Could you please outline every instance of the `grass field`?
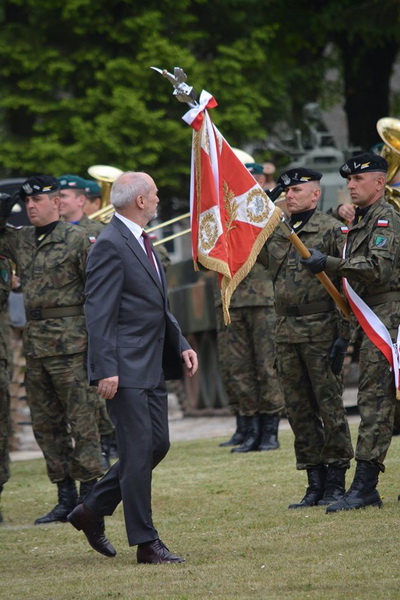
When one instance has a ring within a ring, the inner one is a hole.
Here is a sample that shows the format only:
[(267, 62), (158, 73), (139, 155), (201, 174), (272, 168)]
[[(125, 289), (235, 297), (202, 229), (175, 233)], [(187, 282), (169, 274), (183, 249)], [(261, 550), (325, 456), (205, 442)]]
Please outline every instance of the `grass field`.
[[(400, 490), (400, 438), (394, 437), (386, 462), (387, 468), (379, 487), (384, 503), (382, 510), (376, 508), (326, 515), (323, 507), (290, 511), (286, 508), (290, 502), (300, 500), (305, 491), (306, 475), (294, 469), (293, 438), (290, 430), (281, 433), (281, 451), (232, 455), (228, 449), (218, 448), (219, 439), (175, 443), (167, 457), (154, 472), (153, 499), (154, 518), (162, 539), (170, 549), (187, 557), (184, 565), (136, 565), (135, 549), (127, 546), (121, 506), (106, 522), (107, 535), (118, 551), (116, 558), (105, 558), (90, 548), (83, 535), (68, 524), (33, 526), (33, 520), (53, 506), (56, 490), (48, 481), (42, 460), (12, 463), (12, 479), (6, 484), (2, 497), (2, 508), (6, 523), (0, 527), (0, 598), (6, 600), (63, 600), (150, 599), (181, 600), (189, 599), (332, 600), (379, 600), (400, 598), (399, 532), (400, 503), (396, 500)], [(347, 475), (350, 483), (354, 469)], [(352, 426), (353, 440), (357, 429)]]

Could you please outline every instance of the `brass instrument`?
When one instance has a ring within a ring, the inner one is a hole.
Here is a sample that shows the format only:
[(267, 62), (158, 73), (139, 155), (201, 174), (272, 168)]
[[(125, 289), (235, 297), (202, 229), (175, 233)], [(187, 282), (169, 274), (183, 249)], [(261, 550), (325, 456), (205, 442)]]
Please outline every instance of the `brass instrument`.
[(398, 172), (400, 168), (400, 120), (389, 117), (378, 119), (377, 126), (377, 130), (384, 143), (379, 154), (386, 159), (388, 163), (387, 183), (385, 187), (386, 191), (386, 196), (389, 203), (393, 205), (398, 212), (400, 212), (400, 189), (389, 184)]
[[(146, 230), (147, 233), (150, 233), (169, 225), (182, 220), (190, 217), (190, 211), (184, 214), (166, 221), (154, 226), (147, 229)], [(153, 245), (156, 246), (184, 235), (191, 232), (191, 227), (188, 228), (175, 233), (154, 242)]]
[(93, 165), (88, 168), (88, 172), (91, 177), (97, 181), (98, 181), (101, 187), (101, 195), (102, 201), (101, 206), (101, 210), (108, 207), (110, 202), (110, 195), (112, 183), (124, 172), (121, 169), (114, 167), (106, 165)]

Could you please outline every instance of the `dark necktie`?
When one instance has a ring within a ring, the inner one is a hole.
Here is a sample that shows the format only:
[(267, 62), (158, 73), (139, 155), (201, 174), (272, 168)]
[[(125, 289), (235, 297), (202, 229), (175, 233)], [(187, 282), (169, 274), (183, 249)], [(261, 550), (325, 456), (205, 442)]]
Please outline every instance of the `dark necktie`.
[(147, 255), (156, 271), (157, 271), (156, 263), (155, 262), (151, 244), (149, 237), (149, 236), (144, 230), (141, 235), (142, 235), (144, 242), (144, 244)]

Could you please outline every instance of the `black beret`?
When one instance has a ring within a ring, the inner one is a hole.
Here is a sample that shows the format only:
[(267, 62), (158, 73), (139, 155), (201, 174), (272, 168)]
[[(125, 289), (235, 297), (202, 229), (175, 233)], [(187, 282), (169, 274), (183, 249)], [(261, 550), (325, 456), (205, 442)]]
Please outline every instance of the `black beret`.
[(343, 164), (340, 169), (340, 175), (344, 178), (350, 175), (367, 172), (387, 172), (388, 168), (388, 164), (385, 158), (376, 154), (370, 152), (366, 152), (352, 157)]
[(26, 196), (32, 196), (42, 194), (47, 194), (55, 191), (59, 189), (59, 184), (56, 178), (52, 176), (44, 175), (36, 175), (28, 178), (22, 185), (20, 190), (20, 194), (23, 198)]
[(281, 184), (285, 187), (288, 187), (300, 184), (307, 183), (311, 181), (319, 181), (322, 177), (322, 173), (313, 170), (308, 168), (301, 167), (288, 170), (281, 174), (277, 181), (277, 184)]

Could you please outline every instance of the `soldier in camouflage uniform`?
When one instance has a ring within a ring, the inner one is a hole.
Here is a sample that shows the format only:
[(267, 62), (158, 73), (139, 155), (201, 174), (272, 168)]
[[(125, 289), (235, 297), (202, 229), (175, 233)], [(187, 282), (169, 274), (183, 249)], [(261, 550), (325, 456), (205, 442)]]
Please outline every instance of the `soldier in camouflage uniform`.
[(96, 420), (96, 408), (88, 392), (86, 365), (87, 335), (83, 308), (84, 296), (85, 262), (91, 243), (83, 229), (59, 221), (59, 196), (57, 179), (49, 176), (29, 177), (19, 191), (25, 201), (28, 215), (33, 227), (13, 228), (4, 224), (17, 198), (3, 194), (0, 198), (0, 249), (16, 263), (24, 294), (27, 321), (24, 331), (24, 352), (26, 359), (26, 389), (35, 437), (44, 454), (49, 479), (58, 486), (58, 504), (46, 515), (36, 520), (36, 524), (66, 520), (67, 515), (77, 503), (76, 479), (81, 482), (80, 489), (81, 497), (89, 490), (102, 473), (99, 438)]
[[(288, 419), (295, 436), (296, 467), (300, 470), (307, 470), (308, 486), (305, 496), (300, 502), (291, 504), (288, 508), (302, 508), (319, 504), (326, 505), (342, 496), (345, 490), (345, 473), (353, 456), (350, 434), (342, 399), (343, 383), (341, 374), (344, 355), (348, 342), (348, 327), (343, 323), (333, 301), (319, 281), (301, 264), (299, 253), (278, 228), (269, 239), (259, 258), (268, 266), (274, 282), (275, 306), (277, 315), (276, 336), (277, 367), (285, 402)], [(335, 256), (340, 256), (345, 236), (345, 230), (336, 219), (318, 211), (316, 207), (321, 193), (320, 181), (322, 174), (307, 168), (287, 170), (277, 181), (286, 188), (287, 207), (291, 214), (290, 221), (292, 227), (306, 246), (313, 245)]]
[[(232, 411), (236, 417), (236, 430), (231, 438), (219, 446), (239, 446), (231, 452), (267, 451), (279, 448), (278, 433), (280, 414), (284, 406), (283, 399), (274, 366), (275, 356), (274, 330), (276, 317), (275, 313), (272, 281), (262, 264), (255, 264), (247, 277), (238, 285), (232, 298), (230, 306), (231, 323), (227, 328), (224, 323), (220, 290), (216, 289), (217, 325), (217, 333), (220, 368)], [(261, 187), (260, 177), (264, 178), (262, 165), (257, 163), (246, 163), (246, 167)]]
[[(386, 159), (371, 153), (363, 153), (348, 160), (340, 169), (341, 175), (348, 180), (347, 186), (356, 209), (355, 217), (348, 234), (345, 257), (339, 259), (326, 249), (323, 253), (313, 250), (311, 258), (303, 262), (315, 273), (325, 270), (329, 275), (346, 277), (358, 296), (368, 305), (387, 329), (392, 339), (396, 340), (400, 317), (400, 217), (393, 207), (384, 200), (387, 165)], [(381, 499), (376, 488), (380, 471), (384, 471), (384, 460), (391, 441), (396, 398), (393, 373), (387, 359), (358, 324), (356, 318), (352, 316), (360, 345), (358, 403), (361, 420), (359, 427), (356, 454), (357, 465), (353, 482), (343, 498), (327, 508), (327, 512), (356, 509), (370, 505), (381, 506)]]
[(89, 179), (85, 179), (85, 191), (86, 201), (83, 208), (85, 215), (89, 216), (101, 209), (102, 203), (102, 199), (101, 195), (102, 193), (101, 188), (97, 182)]
[[(64, 221), (82, 227), (86, 231), (92, 242), (93, 242), (102, 231), (105, 225), (103, 223), (89, 219), (84, 213), (84, 207), (87, 201), (87, 180), (72, 174), (67, 174), (58, 177), (60, 193), (60, 215)], [(110, 467), (110, 453), (111, 445), (114, 440), (114, 427), (108, 415), (104, 399), (100, 397), (96, 388), (90, 387), (89, 392), (93, 397), (94, 402), (98, 404), (98, 429), (99, 429), (103, 468), (106, 470)]]
[[(7, 300), (11, 289), (12, 273), (11, 262), (5, 257), (0, 254), (0, 310), (1, 314), (0, 321), (0, 496), (4, 485), (10, 477), (9, 464), (9, 440), (11, 431), (10, 412), (9, 377), (9, 351), (8, 347), (9, 337), (9, 330), (8, 307)], [(0, 510), (0, 524), (3, 520), (2, 514)]]
[(240, 444), (230, 451), (239, 453), (257, 450), (273, 450), (279, 448), (278, 435), (278, 428), (281, 412), (284, 407), (283, 399), (274, 367), (275, 355), (274, 337), (275, 317), (272, 282), (263, 265), (256, 263), (245, 279), (240, 283), (232, 297), (230, 307), (231, 324), (224, 326), (219, 289), (216, 296), (218, 349), (221, 374), (231, 407), (237, 419), (237, 430), (230, 440), (220, 445), (225, 446)]

